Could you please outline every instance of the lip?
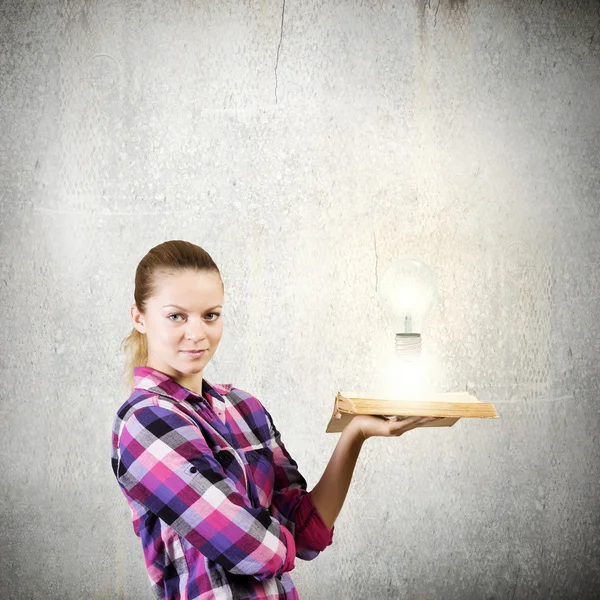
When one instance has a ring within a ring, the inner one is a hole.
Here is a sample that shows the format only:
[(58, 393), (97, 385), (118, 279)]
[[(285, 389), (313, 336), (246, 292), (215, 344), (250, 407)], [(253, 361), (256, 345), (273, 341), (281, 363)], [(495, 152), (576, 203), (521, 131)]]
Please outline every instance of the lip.
[(201, 349), (203, 350), (187, 351), (181, 351), (183, 352), (190, 355), (195, 356), (200, 355), (206, 351), (206, 349)]

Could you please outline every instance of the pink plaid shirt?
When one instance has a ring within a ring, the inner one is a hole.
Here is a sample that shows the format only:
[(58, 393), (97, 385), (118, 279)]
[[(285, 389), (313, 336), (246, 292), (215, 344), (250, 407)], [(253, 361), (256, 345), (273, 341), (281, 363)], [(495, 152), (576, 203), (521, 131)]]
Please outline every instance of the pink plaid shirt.
[(328, 529), (314, 506), (305, 481), (285, 447), (270, 415), (257, 398), (231, 385), (219, 385), (203, 380), (202, 395), (195, 394), (163, 373), (149, 367), (134, 367), (134, 392), (117, 412), (113, 426), (111, 463), (118, 483), (131, 509), (134, 531), (141, 539), (150, 582), (157, 598), (168, 600), (200, 600), (299, 599), (289, 572), (294, 568), (295, 557), (310, 561), (332, 543), (334, 527)]

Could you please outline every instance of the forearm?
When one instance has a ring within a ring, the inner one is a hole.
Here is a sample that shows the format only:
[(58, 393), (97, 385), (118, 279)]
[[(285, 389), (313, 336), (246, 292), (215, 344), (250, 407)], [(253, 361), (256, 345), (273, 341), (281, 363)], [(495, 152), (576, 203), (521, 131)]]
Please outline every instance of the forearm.
[(328, 528), (332, 527), (343, 505), (364, 440), (356, 434), (355, 430), (349, 426), (344, 429), (325, 470), (318, 483), (311, 491), (312, 500), (317, 510)]

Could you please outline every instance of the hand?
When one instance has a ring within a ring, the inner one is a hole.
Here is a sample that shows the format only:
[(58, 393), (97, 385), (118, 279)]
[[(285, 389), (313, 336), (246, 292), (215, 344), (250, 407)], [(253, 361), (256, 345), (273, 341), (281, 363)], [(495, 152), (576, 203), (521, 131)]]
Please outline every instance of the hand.
[(398, 437), (410, 430), (421, 426), (428, 422), (438, 420), (444, 417), (406, 417), (396, 421), (370, 415), (359, 415), (354, 417), (347, 427), (357, 436), (363, 441), (373, 436), (392, 437)]

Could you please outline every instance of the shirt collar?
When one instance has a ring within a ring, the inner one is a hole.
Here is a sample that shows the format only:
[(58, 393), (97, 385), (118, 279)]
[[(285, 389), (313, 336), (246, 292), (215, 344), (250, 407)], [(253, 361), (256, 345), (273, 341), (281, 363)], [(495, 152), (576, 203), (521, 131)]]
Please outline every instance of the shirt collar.
[[(194, 399), (201, 397), (198, 394), (181, 385), (168, 375), (151, 367), (145, 366), (135, 366), (133, 370), (134, 374), (134, 388), (146, 390), (168, 397), (178, 402), (187, 400), (190, 396)], [(223, 398), (213, 385), (203, 378), (202, 381), (202, 397), (207, 400), (209, 399), (207, 394), (223, 403)]]

